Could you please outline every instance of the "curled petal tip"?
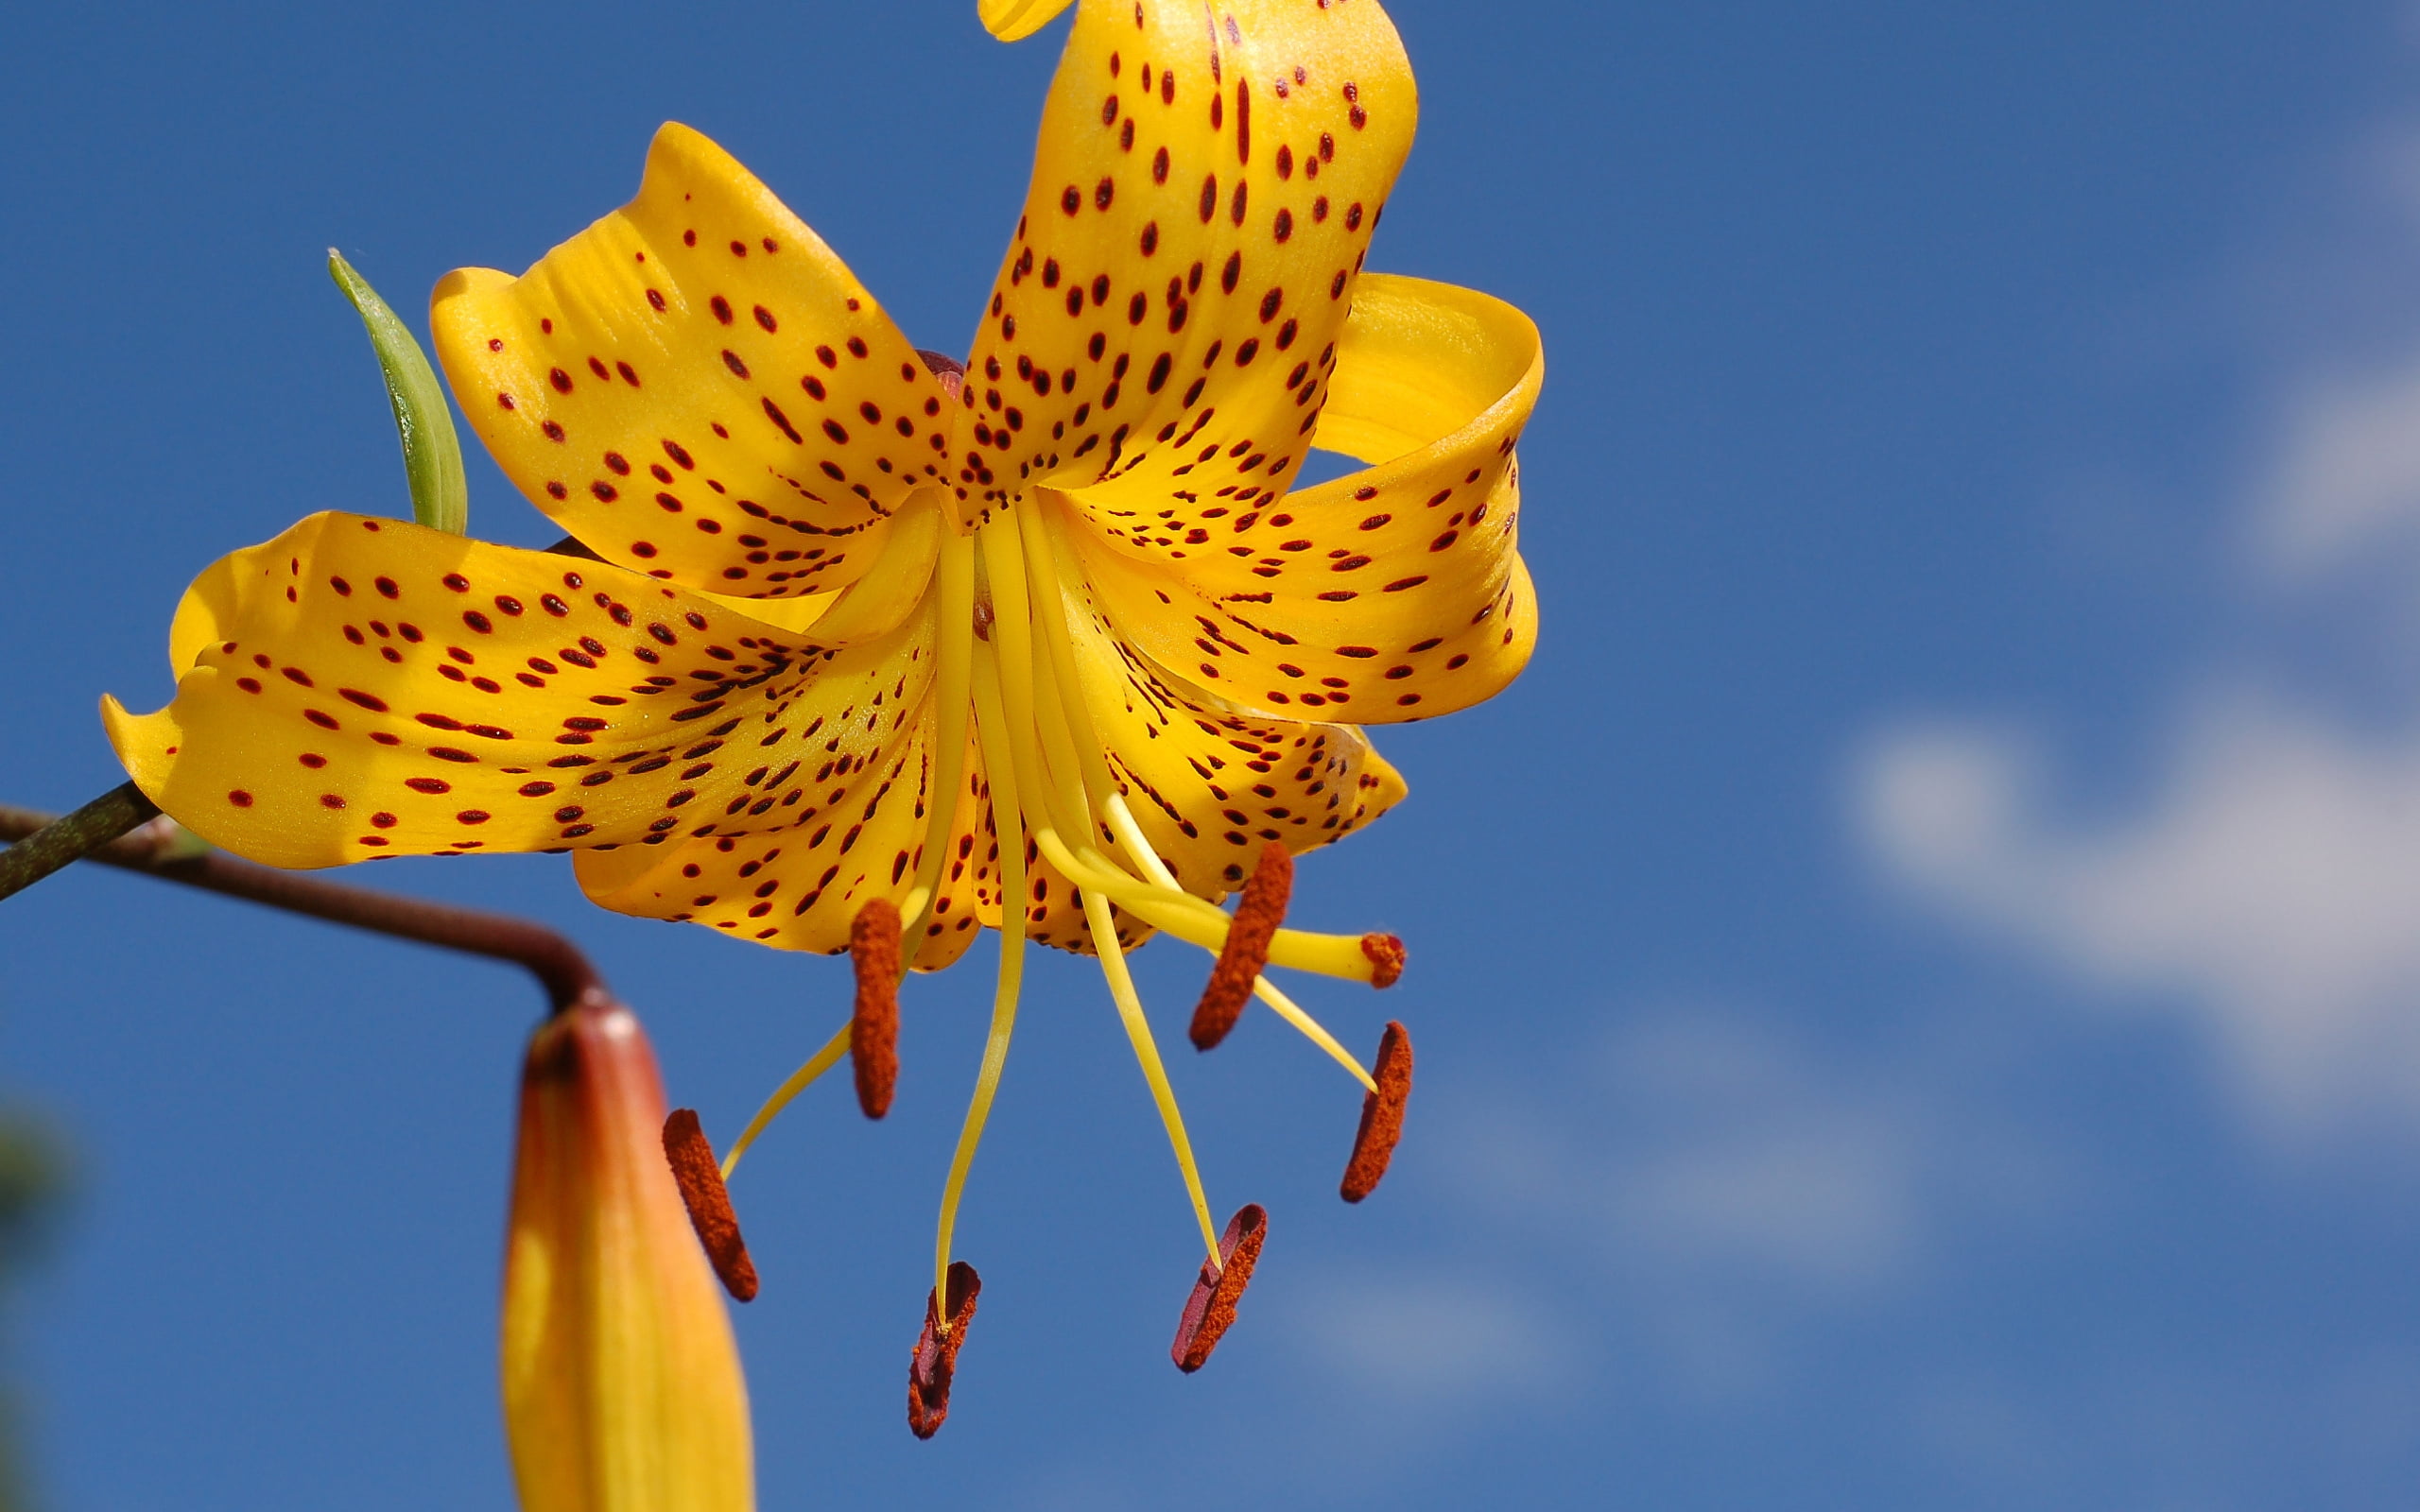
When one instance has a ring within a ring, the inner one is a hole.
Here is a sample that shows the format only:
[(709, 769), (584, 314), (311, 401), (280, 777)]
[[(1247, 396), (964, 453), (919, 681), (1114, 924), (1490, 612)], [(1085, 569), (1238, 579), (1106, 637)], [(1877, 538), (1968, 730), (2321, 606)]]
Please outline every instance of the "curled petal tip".
[(1270, 942), (1283, 920), (1289, 899), (1293, 871), (1292, 856), (1281, 843), (1272, 841), (1264, 848), (1253, 874), (1245, 882), (1242, 897), (1211, 975), (1192, 1019), (1188, 1037), (1199, 1051), (1213, 1049), (1233, 1028), (1250, 998), (1255, 980), (1267, 964)]
[(747, 1303), (758, 1294), (759, 1280), (741, 1234), (720, 1170), (694, 1109), (672, 1110), (662, 1128), (665, 1152), (694, 1230), (718, 1279), (735, 1300)]
[(978, 0), (978, 15), (985, 27), (999, 41), (1015, 42), (1032, 34), (1046, 25), (1070, 4), (1073, 0)]
[(1184, 1309), (1170, 1354), (1179, 1369), (1189, 1374), (1201, 1368), (1235, 1320), (1237, 1303), (1252, 1276), (1266, 1236), (1267, 1213), (1259, 1204), (1247, 1204), (1232, 1217), (1220, 1238), (1219, 1266), (1204, 1263)]
[(882, 1119), (890, 1105), (898, 1070), (896, 1040), (898, 1011), (896, 992), (902, 971), (902, 918), (889, 900), (875, 899), (862, 906), (851, 926), (850, 952), (856, 977), (850, 1046), (856, 1091), (861, 1108), (869, 1119)]
[(911, 1358), (908, 1400), (908, 1424), (919, 1439), (930, 1439), (946, 1419), (955, 1362), (975, 1311), (981, 1282), (973, 1265), (954, 1261), (947, 1271), (948, 1314), (945, 1328), (942, 1321), (936, 1298), (928, 1295), (925, 1320)]
[(1397, 1021), (1386, 1025), (1374, 1074), (1377, 1089), (1366, 1095), (1358, 1128), (1340, 1191), (1344, 1201), (1357, 1203), (1373, 1192), (1386, 1173), (1399, 1137), (1411, 1083), (1412, 1054), (1407, 1029)]

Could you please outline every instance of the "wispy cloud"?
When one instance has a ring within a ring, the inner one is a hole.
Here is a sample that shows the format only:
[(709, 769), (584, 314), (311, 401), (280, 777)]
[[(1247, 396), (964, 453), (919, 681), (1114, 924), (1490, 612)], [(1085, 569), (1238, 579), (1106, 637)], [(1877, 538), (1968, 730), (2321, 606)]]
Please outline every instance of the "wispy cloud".
[[(2020, 723), (1966, 708), (1893, 719), (1872, 731), (1854, 757), (1848, 806), (1864, 847), (1903, 892), (2109, 1001), (2163, 1010), (2200, 1031), (2238, 1105), (2260, 1130), (2297, 1143), (2387, 1121), (2420, 1130), (2420, 665), (2411, 655), (2420, 555), (2420, 130), (2396, 120), (2352, 143), (2334, 198), (2287, 218), (2329, 227), (2329, 236), (2291, 256), (2261, 258), (2266, 277), (2236, 287), (2241, 325), (2265, 333), (2250, 361), (2253, 405), (2239, 476), (2219, 514), (2251, 593), (2222, 602), (2208, 657), (2142, 700), (2152, 711), (2152, 782), (2128, 804), (2088, 812), (2059, 794), (2058, 758)], [(2330, 704), (2320, 689), (2342, 686), (2356, 663), (2375, 663), (2360, 697)], [(2307, 661), (2313, 620), (2329, 624), (2323, 662)], [(2308, 285), (2363, 291), (2331, 311)]]
[(1481, 1310), (1507, 1362), (1538, 1344), (1537, 1315), (1604, 1336), (1609, 1357), (1631, 1359), (1660, 1385), (1720, 1400), (1764, 1391), (1789, 1374), (1790, 1335), (1808, 1321), (1904, 1297), (1961, 1234), (2042, 1211), (2065, 1182), (2063, 1160), (1958, 1092), (1971, 1071), (1943, 1047), (1918, 1045), (1878, 1054), (1820, 1051), (1795, 1033), (1737, 1010), (1694, 1005), (1627, 1015), (1629, 1024), (1550, 1077), (1446, 1109), (1439, 1147), (1450, 1151), (1446, 1178), (1457, 1205), (1483, 1218), (1507, 1252), (1554, 1261), (1496, 1269), (1496, 1285), (1519, 1276), (1521, 1318)]
[(2135, 808), (2097, 821), (2063, 817), (2037, 749), (2007, 730), (1942, 724), (1899, 729), (1878, 737), (1859, 766), (1858, 806), (1861, 833), (1893, 876), (1935, 905), (2035, 953), (2048, 963), (2126, 1000), (2181, 1014), (2213, 1037), (2227, 1077), (2263, 1126), (2293, 1138), (2346, 1129), (2382, 1111), (2420, 1118), (2420, 738), (2361, 733), (2271, 696), (2242, 692), (2211, 698), (2181, 718), (2154, 791)]
[(1543, 1381), (1553, 1360), (1548, 1314), (1536, 1299), (1484, 1274), (1354, 1273), (1307, 1288), (1298, 1320), (1302, 1340), (1323, 1366), (1390, 1410), (1424, 1406), (1455, 1409), (1474, 1400), (1521, 1396), (1523, 1383)]
[(2365, 551), (2384, 546), (2406, 552), (2420, 541), (2420, 351), (2406, 365), (2364, 372), (2337, 372), (2306, 380), (2280, 401), (2279, 438), (2253, 520), (2256, 565), (2289, 582), (2308, 585), (2342, 571)]

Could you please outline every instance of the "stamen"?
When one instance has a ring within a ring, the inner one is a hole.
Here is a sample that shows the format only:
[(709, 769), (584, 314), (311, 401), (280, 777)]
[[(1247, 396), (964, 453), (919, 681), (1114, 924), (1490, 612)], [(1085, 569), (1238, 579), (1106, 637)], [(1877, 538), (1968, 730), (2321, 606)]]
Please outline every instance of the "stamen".
[(997, 676), (988, 650), (976, 656), (971, 680), (977, 716), (976, 729), (990, 774), (990, 797), (999, 857), (1002, 905), (999, 923), (1000, 954), (992, 1020), (980, 1069), (945, 1182), (936, 1233), (935, 1292), (946, 1292), (955, 1223), (966, 1180), (994, 1101), (1012, 1035), (1019, 1000), (1027, 919), (1022, 901), (1026, 897), (1025, 839), (1013, 761), (1005, 747)]
[(1366, 1095), (1356, 1140), (1340, 1186), (1340, 1194), (1346, 1202), (1358, 1203), (1373, 1192), (1385, 1175), (1401, 1132), (1403, 1119), (1411, 1084), (1412, 1054), (1407, 1029), (1398, 1022), (1390, 1022), (1384, 1032), (1375, 1065), (1376, 1089)]
[(1321, 1023), (1263, 976), (1254, 982), (1254, 993), (1286, 1022), (1328, 1055), (1361, 1085), (1366, 1092), (1375, 1092), (1378, 1084), (1350, 1052), (1346, 1051)]
[(760, 1282), (743, 1241), (721, 1173), (694, 1109), (681, 1108), (669, 1113), (661, 1135), (668, 1162), (694, 1229), (710, 1263), (728, 1293), (737, 1301), (748, 1302), (757, 1295)]
[[(1062, 581), (1083, 582), (1081, 568), (1062, 556), (1060, 533), (1053, 528), (1055, 513), (1045, 499), (1037, 496), (1032, 516), (1019, 532), (1033, 590), (1032, 603), (1044, 662), (1036, 674), (1046, 672), (1063, 694), (1058, 702), (1075, 754), (1083, 789), (1091, 803), (1102, 805), (1118, 793), (1086, 705), (1064, 611)], [(1087, 846), (1097, 844), (1098, 836), (1089, 826), (1081, 837)]]
[(1219, 1241), (1217, 1262), (1203, 1263), (1183, 1314), (1170, 1354), (1179, 1369), (1189, 1374), (1201, 1367), (1235, 1320), (1237, 1303), (1251, 1277), (1266, 1237), (1267, 1211), (1259, 1204), (1248, 1204), (1235, 1214)]
[(856, 973), (856, 995), (849, 1041), (858, 1100), (867, 1118), (881, 1119), (890, 1104), (898, 1069), (896, 1040), (898, 1011), (896, 992), (901, 972), (901, 919), (896, 906), (879, 897), (867, 902), (856, 915), (851, 929), (850, 951)]
[(1381, 989), (1392, 987), (1399, 979), (1407, 959), (1406, 948), (1399, 937), (1390, 934), (1372, 933), (1362, 936), (1358, 946), (1372, 967), (1370, 980), (1373, 987)]
[(1293, 872), (1292, 855), (1281, 842), (1267, 843), (1255, 869), (1243, 887), (1241, 900), (1191, 1022), (1189, 1036), (1198, 1050), (1207, 1051), (1219, 1044), (1235, 1026), (1268, 959), (1270, 944), (1288, 903)]
[[(1044, 507), (1021, 524), (1014, 511), (986, 526), (987, 541), (1000, 541), (999, 558), (1012, 542), (1026, 559), (1008, 563), (999, 574), (1010, 603), (1029, 606), (1031, 632), (1003, 650), (1003, 676), (1011, 679), (1011, 697), (1023, 694), (1028, 724), (1039, 721), (1045, 746), (1072, 747), (1081, 783), (1076, 800), (1090, 799), (1145, 880), (1140, 882), (1099, 851), (1089, 811), (1059, 816), (1067, 843), (1081, 848), (1080, 863), (1054, 853), (1051, 861), (1075, 884), (1107, 892), (1119, 906), (1156, 928), (1214, 954), (1221, 950), (1232, 921), (1224, 911), (1184, 891), (1141, 832), (1107, 765), (1081, 694), (1059, 581), (1083, 581), (1082, 570), (1052, 510)], [(1362, 938), (1278, 928), (1268, 946), (1268, 959), (1280, 966), (1367, 981), (1386, 969)], [(1047, 853), (1059, 838), (1046, 823), (1037, 827), (1036, 840)], [(1392, 971), (1400, 971), (1402, 950), (1394, 941)], [(1030, 685), (1014, 682), (1020, 669), (1030, 667)], [(1049, 584), (1047, 593), (1028, 588), (1037, 582)], [(1052, 684), (1065, 692), (1054, 699)]]
[(928, 1294), (924, 1326), (911, 1358), (908, 1398), (908, 1416), (911, 1432), (920, 1439), (930, 1439), (946, 1419), (956, 1359), (974, 1314), (980, 1288), (979, 1277), (972, 1265), (957, 1262), (948, 1268), (946, 1280), (947, 1314), (945, 1319), (937, 1308), (942, 1293)]
[(1081, 894), (1086, 919), (1102, 970), (1135, 1055), (1151, 1091), (1177, 1160), (1209, 1256), (1217, 1258), (1219, 1239), (1211, 1225), (1206, 1199), (1183, 1121), (1116, 937), (1108, 900), (1087, 888)]
[(913, 885), (902, 909), (906, 935), (902, 966), (913, 966), (922, 947), (936, 930), (931, 919), (964, 785), (971, 705), (970, 678), (977, 612), (975, 546), (972, 540), (953, 534), (943, 539), (936, 568), (937, 605), (934, 761), (925, 801), (929, 807)]
[(805, 1089), (834, 1066), (848, 1052), (854, 1025), (844, 1022), (827, 1042), (795, 1071), (761, 1106), (723, 1158), (719, 1175), (728, 1183), (745, 1152), (769, 1125)]

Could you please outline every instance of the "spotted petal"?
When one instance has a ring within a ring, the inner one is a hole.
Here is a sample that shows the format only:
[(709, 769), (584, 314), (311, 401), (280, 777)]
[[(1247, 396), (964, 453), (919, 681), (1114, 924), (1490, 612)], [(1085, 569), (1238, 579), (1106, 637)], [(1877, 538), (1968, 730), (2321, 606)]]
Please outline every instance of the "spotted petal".
[(866, 709), (898, 706), (908, 676), (921, 677), (929, 613), (915, 583), (932, 565), (915, 540), (938, 540), (938, 512), (919, 507), (924, 525), (890, 532), (895, 550), (824, 621), (854, 638), (799, 636), (608, 564), (499, 547), (392, 521), (323, 513), (205, 572), (180, 610), (176, 644), (188, 661), (170, 706), (140, 717), (105, 699), (108, 731), (130, 776), (162, 807), (214, 844), (272, 865), (308, 868), (389, 854), (582, 848), (752, 831), (769, 768), (825, 762), (829, 729), (849, 725), (844, 749), (873, 765), (888, 735), (856, 732)]
[(1535, 596), (1516, 551), (1519, 491), (1514, 444), (1537, 400), (1544, 362), (1535, 326), (1514, 307), (1479, 293), (1426, 281), (1372, 273), (1361, 279), (1315, 443), (1376, 465), (1346, 477), (1271, 499), (1218, 458), (1161, 509), (1077, 535), (1103, 603), (1144, 650), (1243, 706), (1264, 710), (1318, 710), (1362, 725), (1429, 716), (1472, 705), (1501, 690), (1525, 664), (1535, 640)]
[[(744, 833), (686, 833), (659, 848), (583, 851), (575, 862), (579, 883), (594, 902), (623, 913), (701, 924), (777, 948), (840, 954), (847, 949), (851, 923), (864, 903), (878, 897), (897, 902), (912, 884), (925, 839), (928, 785), (936, 764), (931, 658), (918, 653), (896, 679), (833, 721), (799, 729), (777, 764), (755, 757), (755, 769), (728, 805), (727, 823), (747, 827)], [(959, 795), (950, 840), (953, 849), (916, 966), (941, 970), (965, 952), (983, 923), (997, 921), (996, 864), (977, 755), (969, 744), (967, 782)], [(929, 606), (915, 618), (929, 635)]]
[(940, 474), (947, 400), (906, 338), (841, 261), (766, 188), (715, 143), (677, 123), (656, 134), (637, 198), (552, 251), (520, 278), (478, 267), (451, 273), (435, 290), (430, 319), (439, 355), (466, 416), (509, 476), (565, 528), (608, 559), (689, 587), (774, 598), (843, 586), (866, 568), (872, 541), (912, 489)]
[(1063, 604), (1089, 713), (1114, 773), (1130, 790), (1129, 803), (1147, 837), (1186, 891), (1216, 901), (1243, 883), (1267, 841), (1280, 841), (1296, 854), (1331, 842), (1376, 818), (1406, 794), (1405, 782), (1358, 730), (1349, 725), (1319, 723), (1241, 708), (1167, 668), (1137, 646), (1127, 623), (1115, 618), (1075, 573), (1061, 574)]
[(1157, 509), (1209, 455), (1232, 455), (1259, 489), (1281, 493), (1303, 459), (1366, 243), (1412, 137), (1418, 102), (1394, 27), (1369, 0), (1242, 0), (1214, 7), (1169, 0), (1082, 0), (1043, 120), (1032, 183), (972, 356), (950, 475), (967, 518), (982, 518), (1035, 483), (1075, 490), (1098, 513)]

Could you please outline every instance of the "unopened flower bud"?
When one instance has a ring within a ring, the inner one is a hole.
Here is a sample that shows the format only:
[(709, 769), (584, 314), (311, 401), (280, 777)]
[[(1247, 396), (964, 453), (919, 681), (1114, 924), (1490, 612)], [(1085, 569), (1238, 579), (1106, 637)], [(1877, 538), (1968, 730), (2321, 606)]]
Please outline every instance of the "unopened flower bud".
[(525, 1066), (506, 1266), (501, 1355), (505, 1411), (522, 1506), (529, 1512), (746, 1512), (753, 1506), (752, 1448), (744, 1382), (719, 1289), (693, 1232), (660, 1144), (666, 1108), (654, 1057), (633, 1013), (615, 1003), (583, 1003), (548, 1021), (532, 1039)]

